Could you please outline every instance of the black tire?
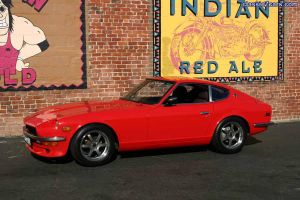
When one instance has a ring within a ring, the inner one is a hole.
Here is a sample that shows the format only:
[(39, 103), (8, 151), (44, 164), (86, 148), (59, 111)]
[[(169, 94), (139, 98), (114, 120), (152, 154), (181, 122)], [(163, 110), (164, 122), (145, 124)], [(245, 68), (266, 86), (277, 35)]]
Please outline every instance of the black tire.
[[(237, 153), (241, 151), (244, 145), (247, 138), (247, 131), (248, 133), (247, 127), (245, 123), (242, 119), (235, 117), (231, 117), (225, 119), (218, 125), (214, 134), (212, 140), (211, 144), (214, 150), (220, 153), (228, 154), (232, 154)], [(234, 131), (228, 129), (230, 125), (231, 128), (231, 124), (233, 124), (235, 128), (233, 128)], [(237, 133), (238, 129), (239, 127), (241, 132)], [(236, 137), (238, 134), (239, 138)]]
[[(117, 143), (113, 133), (109, 128), (103, 125), (89, 125), (84, 127), (77, 132), (72, 139), (70, 146), (70, 150), (71, 154), (78, 164), (89, 167), (94, 167), (106, 164), (114, 159), (117, 153)], [(98, 135), (96, 133), (100, 135), (100, 139), (97, 144)], [(99, 155), (103, 149), (103, 152), (100, 157)], [(93, 151), (90, 157), (89, 155), (91, 151)], [(99, 147), (99, 145), (107, 145), (103, 146)], [(93, 137), (90, 140), (89, 136)], [(93, 150), (97, 148), (99, 150)]]

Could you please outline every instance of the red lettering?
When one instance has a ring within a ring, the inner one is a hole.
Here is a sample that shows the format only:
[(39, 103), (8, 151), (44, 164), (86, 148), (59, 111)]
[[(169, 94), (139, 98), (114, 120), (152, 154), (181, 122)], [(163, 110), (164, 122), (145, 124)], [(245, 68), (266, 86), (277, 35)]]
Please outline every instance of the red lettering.
[(24, 68), (22, 71), (22, 84), (25, 85), (29, 85), (33, 84), (36, 80), (36, 71), (34, 69), (30, 68)]
[(8, 69), (4, 69), (4, 85), (7, 86), (13, 85), (17, 85), (18, 81), (19, 80), (13, 79), (11, 79), (10, 75), (11, 77), (10, 70)]
[(24, 0), (22, 1), (32, 6), (34, 6), (35, 9), (40, 12), (46, 4), (48, 1), (49, 0)]

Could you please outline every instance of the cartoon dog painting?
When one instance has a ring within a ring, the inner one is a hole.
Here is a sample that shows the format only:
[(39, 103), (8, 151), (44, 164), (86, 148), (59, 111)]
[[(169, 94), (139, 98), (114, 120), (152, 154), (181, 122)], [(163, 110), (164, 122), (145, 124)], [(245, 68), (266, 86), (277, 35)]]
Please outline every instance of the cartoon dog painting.
[(44, 33), (40, 28), (35, 26), (26, 18), (17, 16), (12, 14), (11, 9), (13, 7), (12, 0), (0, 0), (0, 76), (3, 75), (9, 71), (10, 75), (16, 74), (16, 71), (21, 71), (30, 67), (29, 63), (24, 62), (25, 60), (38, 54), (48, 49), (49, 44)]

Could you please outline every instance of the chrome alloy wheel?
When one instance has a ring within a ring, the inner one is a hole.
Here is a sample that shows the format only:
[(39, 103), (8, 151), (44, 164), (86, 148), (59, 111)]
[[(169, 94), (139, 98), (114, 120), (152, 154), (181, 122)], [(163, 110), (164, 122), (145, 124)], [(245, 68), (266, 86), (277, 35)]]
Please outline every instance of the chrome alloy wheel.
[(99, 161), (105, 159), (109, 152), (110, 144), (109, 140), (106, 134), (103, 132), (99, 130), (92, 130), (94, 131), (90, 131), (83, 135), (83, 136), (80, 142), (80, 149), (81, 153), (87, 160), (92, 161)]
[(243, 129), (241, 125), (239, 123), (235, 122), (228, 122), (228, 123), (224, 125), (221, 129), (220, 139), (222, 143), (222, 145), (228, 149), (234, 149), (240, 146), (243, 142), (244, 138)]

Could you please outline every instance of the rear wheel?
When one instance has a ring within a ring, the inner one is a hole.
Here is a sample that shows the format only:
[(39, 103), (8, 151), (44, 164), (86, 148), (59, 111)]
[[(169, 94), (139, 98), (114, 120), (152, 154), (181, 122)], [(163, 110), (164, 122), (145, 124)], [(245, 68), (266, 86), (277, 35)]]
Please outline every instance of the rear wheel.
[(229, 118), (222, 121), (218, 126), (212, 140), (212, 145), (217, 152), (229, 154), (238, 153), (243, 147), (246, 140), (247, 134), (247, 130), (246, 125), (244, 121), (238, 118)]
[(91, 167), (96, 166), (103, 165), (107, 163), (113, 159), (117, 152), (117, 145), (113, 134), (111, 130), (105, 126), (101, 125), (90, 125), (85, 127), (78, 132), (74, 137), (70, 145), (70, 150), (72, 155), (77, 162), (82, 165)]

